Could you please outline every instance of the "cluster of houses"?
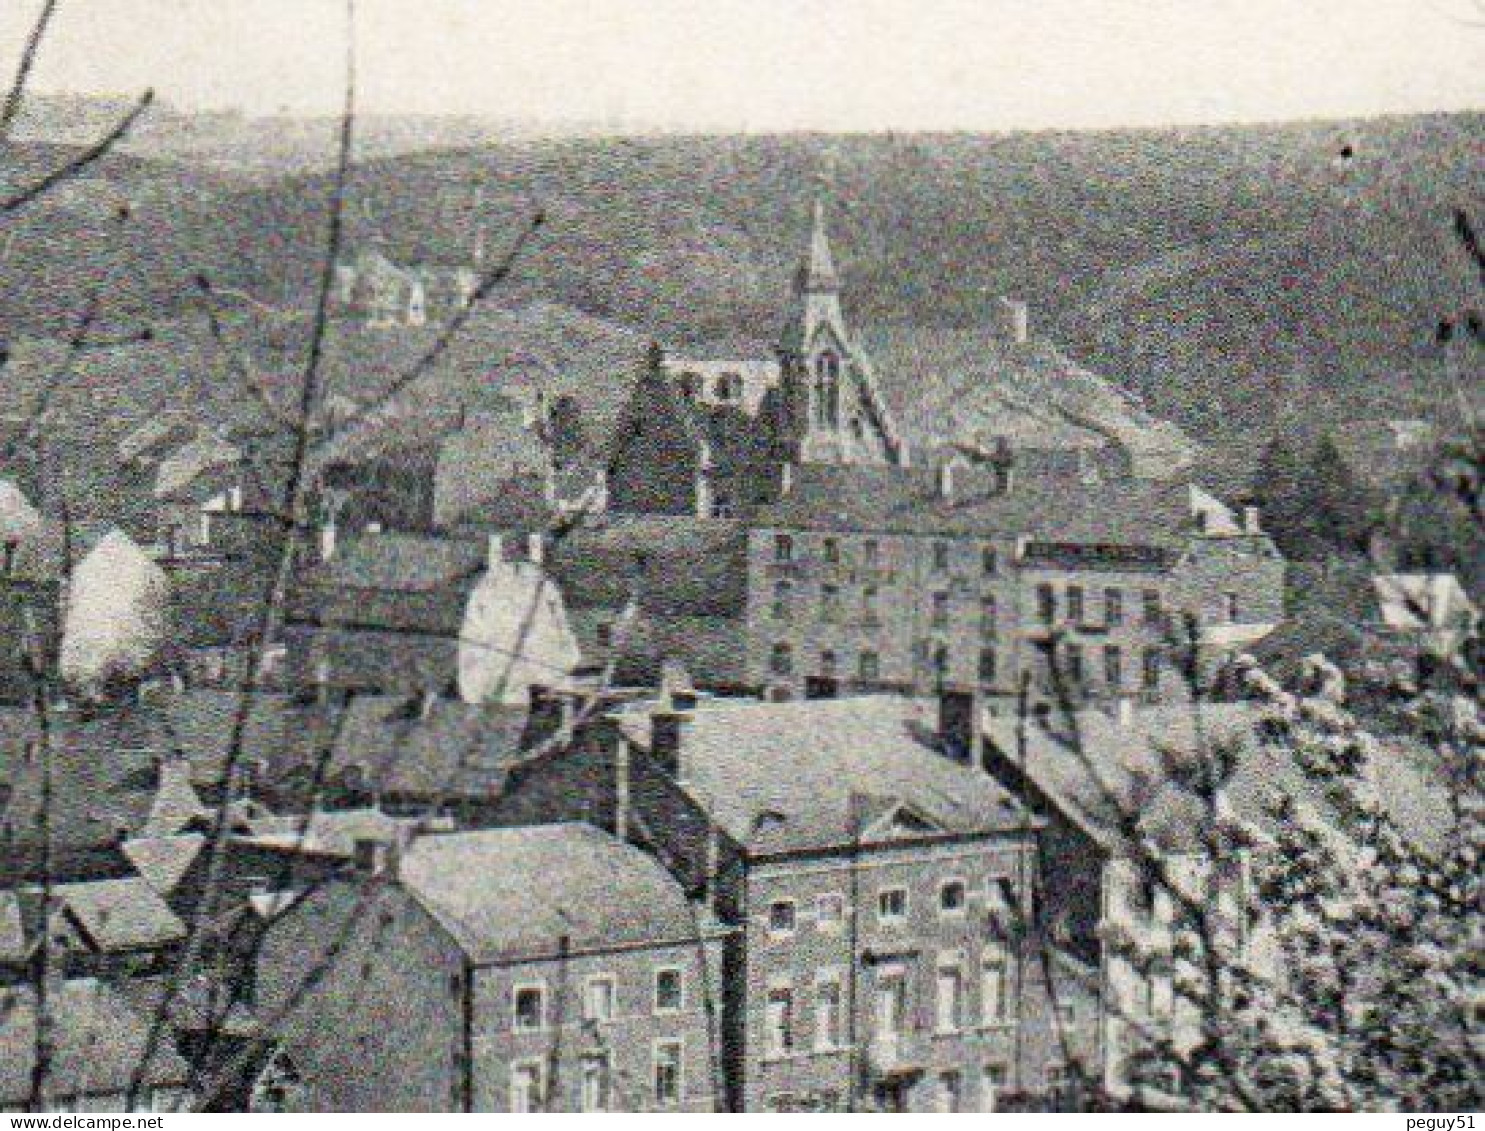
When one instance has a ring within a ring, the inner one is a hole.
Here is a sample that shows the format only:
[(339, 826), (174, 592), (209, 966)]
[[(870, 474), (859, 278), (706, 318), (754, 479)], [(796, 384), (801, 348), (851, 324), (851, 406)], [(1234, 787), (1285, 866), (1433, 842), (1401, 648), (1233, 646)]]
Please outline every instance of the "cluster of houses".
[[(280, 566), (282, 453), (272, 442), (162, 418), (133, 436), (119, 457), (152, 500), (129, 543), (163, 581), (173, 629), (125, 694), (61, 697), (41, 711), (17, 689), (0, 725), (0, 996), (0, 1107), (300, 1110), (975, 1110), (1068, 1106), (1127, 1091), (1126, 1063), (1139, 1044), (1181, 1032), (1170, 976), (1132, 969), (1105, 945), (1112, 925), (1160, 928), (1170, 906), (1142, 896), (1124, 844), (1129, 822), (1089, 797), (1093, 780), (1174, 855), (1201, 858), (1200, 808), (1156, 772), (1172, 743), (1196, 750), (1189, 699), (1284, 621), (1284, 563), (1253, 506), (1230, 506), (1185, 476), (1152, 476), (1111, 450), (1096, 460), (991, 436), (955, 435), (922, 452), (896, 419), (842, 310), (840, 281), (818, 210), (776, 358), (697, 361), (651, 348), (599, 463), (556, 459), (541, 406), (471, 421), (361, 466), (317, 465), (321, 496), (265, 647), (261, 609)], [(87, 532), (56, 532), (3, 497), (7, 630), (42, 653), (60, 647), (73, 564), (92, 551)], [(1240, 750), (1232, 802), (1260, 823), (1284, 757), (1240, 699), (1202, 714)], [(1385, 627), (1417, 615), (1402, 579), (1379, 587)], [(1461, 594), (1438, 592), (1452, 632), (1477, 633)], [(1008, 350), (1029, 348), (1026, 309), (1007, 306)], [(1383, 789), (1413, 799), (1427, 787), (1399, 764)], [(348, 301), (386, 272), (364, 263), (343, 277)], [(6, 660), (5, 688), (25, 689), (24, 648)], [(1219, 862), (1236, 900), (1249, 897), (1240, 861)], [(56, 1053), (34, 1073), (39, 1012)]]

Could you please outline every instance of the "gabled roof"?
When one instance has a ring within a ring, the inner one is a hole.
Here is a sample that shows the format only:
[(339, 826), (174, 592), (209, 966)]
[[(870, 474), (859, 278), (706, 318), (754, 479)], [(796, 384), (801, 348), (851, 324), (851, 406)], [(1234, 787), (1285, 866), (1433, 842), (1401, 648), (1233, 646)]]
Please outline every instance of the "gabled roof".
[(683, 941), (695, 937), (696, 929), (690, 907), (680, 887), (652, 857), (596, 828), (581, 824), (559, 824), (421, 836), (413, 842), (400, 863), (399, 878), (403, 886), (448, 932), (474, 963), (557, 955), (565, 938), (571, 950)]
[(358, 841), (372, 841), (390, 845), (417, 826), (417, 820), (393, 816), (374, 807), (348, 810), (316, 810), (306, 815), (271, 815), (249, 821), (249, 831), (238, 838), (243, 843), (298, 852), (351, 857)]
[[(151, 1044), (152, 1018), (136, 1010), (115, 990), (93, 979), (75, 979), (51, 987), (46, 1004), (53, 1044), (46, 1080), (45, 1095), (55, 1098), (122, 1093), (129, 1088)], [(0, 988), (0, 1105), (14, 1109), (29, 1101), (35, 1059), (36, 995), (33, 986)], [(165, 1039), (154, 1042), (154, 1051), (140, 1076), (145, 1086), (182, 1086), (190, 1079), (190, 1068), (175, 1048), (167, 1032)]]
[(199, 833), (183, 833), (174, 835), (135, 838), (124, 842), (122, 849), (124, 855), (140, 876), (154, 891), (162, 896), (170, 895), (186, 874), (206, 843), (206, 837)]
[[(688, 713), (681, 740), (678, 783), (736, 843), (752, 854), (848, 848), (875, 828), (879, 836), (903, 832), (890, 821), (893, 814), (909, 814), (941, 835), (994, 833), (1024, 827), (1028, 815), (989, 775), (945, 757), (938, 749), (934, 704), (895, 696), (864, 696), (779, 703), (713, 700)], [(628, 738), (643, 750), (651, 747), (650, 708), (632, 707), (616, 714)]]
[(598, 607), (618, 610), (637, 595), (640, 609), (648, 614), (671, 617), (704, 617), (723, 616), (741, 619), (746, 603), (747, 559), (746, 530), (735, 520), (673, 516), (603, 515), (578, 525), (548, 552), (547, 568), (560, 587), (569, 610)]
[(497, 705), (472, 705), (450, 699), (421, 700), (403, 696), (357, 696), (350, 701), (338, 728), (326, 772), (328, 779), (336, 782), (353, 773), (361, 790), (396, 796), (442, 798), (490, 794), (498, 788), (508, 768), (518, 760), (527, 724), (528, 710)]
[(441, 525), (455, 524), (475, 508), (498, 499), (512, 481), (543, 477), (552, 473), (552, 453), (537, 431), (527, 424), (521, 412), (514, 408), (504, 413), (477, 415), (461, 430), (445, 436), (438, 452), (434, 489), (434, 520)]
[(158, 892), (140, 876), (54, 885), (50, 898), (56, 906), (65, 908), (76, 921), (96, 949), (105, 953), (155, 948), (185, 939), (185, 927)]
[(993, 473), (975, 467), (958, 473), (951, 498), (942, 497), (934, 470), (883, 466), (803, 465), (796, 469), (790, 491), (773, 506), (762, 508), (751, 522), (753, 526), (847, 531), (1015, 537), (1056, 543), (1145, 546), (1168, 550), (1179, 549), (1192, 529), (1190, 492), (1185, 485), (1132, 479), (1093, 483), (1067, 475), (1015, 475), (1009, 491), (998, 491)]

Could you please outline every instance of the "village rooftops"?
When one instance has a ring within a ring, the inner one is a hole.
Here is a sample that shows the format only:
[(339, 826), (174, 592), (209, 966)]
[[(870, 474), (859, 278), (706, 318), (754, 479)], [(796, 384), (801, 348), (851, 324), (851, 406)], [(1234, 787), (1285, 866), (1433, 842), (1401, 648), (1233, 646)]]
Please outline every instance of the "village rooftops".
[[(933, 703), (886, 695), (784, 702), (710, 700), (678, 715), (675, 780), (729, 837), (750, 855), (847, 850), (862, 844), (890, 843), (901, 838), (946, 838), (1003, 833), (1035, 827), (1027, 812), (990, 776), (941, 754)], [(614, 714), (628, 739), (655, 759), (667, 756), (654, 742), (667, 711), (634, 706)]]
[[(152, 1038), (152, 1018), (134, 1008), (114, 989), (93, 979), (75, 979), (49, 987), (46, 1006), (52, 1044), (43, 1090), (47, 1099), (95, 1097), (101, 1102), (121, 1102), (136, 1078), (144, 1088), (184, 1088), (190, 1078), (189, 1066), (173, 1046), (168, 1034), (162, 1039)], [(23, 1111), (31, 1098), (36, 1049), (37, 1001), (35, 989), (29, 985), (0, 990), (0, 1108)]]
[(957, 467), (947, 477), (935, 469), (809, 464), (793, 469), (791, 487), (776, 505), (760, 510), (751, 525), (766, 528), (956, 536), (1011, 537), (1056, 544), (1143, 546), (1168, 552), (1177, 552), (1196, 529), (1191, 491), (1188, 485), (1129, 479), (1093, 483), (1068, 475), (1013, 475), (1008, 486), (993, 468)]
[(553, 957), (565, 946), (572, 952), (645, 944), (682, 942), (697, 938), (697, 918), (680, 887), (652, 857), (590, 825), (571, 823), (422, 836), (413, 841), (400, 861), (398, 877), (405, 889), (439, 922), (474, 964), (489, 964)]

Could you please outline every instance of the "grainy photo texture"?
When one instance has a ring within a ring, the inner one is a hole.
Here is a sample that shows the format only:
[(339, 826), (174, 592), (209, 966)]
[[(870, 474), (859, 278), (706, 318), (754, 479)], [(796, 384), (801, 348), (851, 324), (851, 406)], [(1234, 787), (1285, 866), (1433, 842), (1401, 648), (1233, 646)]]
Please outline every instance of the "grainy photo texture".
[(1477, 0), (819, 0), (551, 0), (8, 0), (0, 26), (0, 1112), (1470, 1112), (1485, 1106), (1481, 660), (1485, 10)]

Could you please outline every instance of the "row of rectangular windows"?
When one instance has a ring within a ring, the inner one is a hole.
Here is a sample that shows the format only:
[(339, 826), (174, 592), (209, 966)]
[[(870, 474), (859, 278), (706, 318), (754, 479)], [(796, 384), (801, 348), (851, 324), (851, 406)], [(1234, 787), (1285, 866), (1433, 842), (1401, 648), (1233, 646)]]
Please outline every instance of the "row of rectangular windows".
[[(798, 1007), (804, 995), (791, 984), (775, 984), (768, 990), (764, 1019), (764, 1053), (769, 1058), (784, 1058), (800, 1052)], [(935, 967), (933, 1011), (935, 1035), (958, 1034), (968, 1028), (968, 997), (963, 961), (945, 956)], [(908, 1033), (913, 1013), (909, 1008), (909, 981), (905, 972), (885, 972), (876, 977), (871, 994), (873, 1004), (872, 1033), (875, 1040), (893, 1041)], [(998, 1027), (1010, 1023), (1010, 967), (1007, 949), (998, 943), (987, 945), (981, 955), (978, 1024), (982, 1027)], [(843, 977), (839, 972), (821, 972), (815, 978), (813, 996), (813, 1048), (816, 1052), (840, 1049), (845, 1041)]]
[[(684, 1042), (678, 1039), (656, 1042), (653, 1047), (650, 1099), (657, 1107), (671, 1107), (680, 1103), (683, 1091)], [(613, 1109), (613, 1074), (611, 1060), (606, 1052), (585, 1053), (579, 1060), (579, 1110), (585, 1112), (605, 1112)], [(544, 1060), (515, 1061), (511, 1067), (510, 1090), (510, 1108), (514, 1113), (534, 1113), (546, 1110), (549, 1086), (548, 1063)]]
[[(905, 887), (896, 886), (880, 889), (876, 894), (876, 913), (878, 921), (885, 925), (900, 925), (906, 921), (909, 907), (909, 892)], [(842, 924), (846, 913), (845, 900), (840, 893), (821, 893), (815, 897), (815, 923), (820, 930), (835, 930)], [(798, 926), (797, 900), (781, 899), (770, 903), (768, 911), (768, 930), (775, 938), (794, 934)], [(966, 883), (959, 879), (948, 879), (939, 884), (937, 899), (938, 912), (942, 915), (962, 915), (966, 911), (969, 893)], [(1008, 877), (996, 876), (989, 879), (986, 890), (987, 901), (991, 906), (1010, 909), (1017, 906), (1016, 886)]]
[[(1070, 684), (1081, 686), (1087, 682), (1084, 646), (1076, 643), (1064, 643), (1055, 661), (1060, 676)], [(1124, 651), (1120, 645), (1105, 645), (1101, 651), (1104, 683), (1111, 689), (1125, 688)], [(1153, 646), (1141, 651), (1141, 687), (1152, 692), (1159, 689), (1164, 660), (1164, 648)], [(990, 686), (997, 682), (999, 674), (999, 658), (995, 648), (981, 648), (977, 655), (977, 679), (983, 685)], [(791, 644), (779, 642), (772, 647), (770, 655), (770, 672), (778, 676), (791, 676), (794, 672), (794, 653)], [(858, 656), (856, 678), (863, 682), (878, 682), (881, 678), (880, 654), (871, 650), (863, 650)], [(931, 662), (935, 674), (943, 679), (954, 675), (948, 646), (940, 644), (922, 662)], [(820, 654), (819, 675), (831, 680), (839, 676), (839, 663), (836, 651), (825, 649)]]
[[(534, 1032), (544, 1030), (549, 1023), (546, 985), (537, 983), (516, 986), (513, 999), (513, 1028), (520, 1032)], [(601, 974), (589, 977), (584, 984), (582, 1000), (582, 1021), (592, 1023), (602, 1023), (614, 1020), (617, 986), (613, 975)], [(653, 971), (652, 1007), (654, 1014), (673, 1014), (681, 1011), (686, 1003), (683, 973), (679, 968), (665, 967)]]
[[(774, 560), (779, 563), (791, 563), (796, 561), (797, 546), (794, 535), (779, 533), (774, 537)], [(948, 572), (951, 560), (951, 542), (935, 541), (932, 546), (933, 569), (939, 572)], [(995, 575), (999, 568), (999, 553), (995, 546), (985, 545), (979, 549), (980, 571), (986, 575)], [(821, 543), (821, 557), (824, 562), (831, 565), (840, 564), (843, 560), (840, 540), (834, 537), (825, 537)], [(866, 568), (876, 568), (880, 563), (880, 547), (878, 541), (869, 539), (860, 543), (862, 563)]]

